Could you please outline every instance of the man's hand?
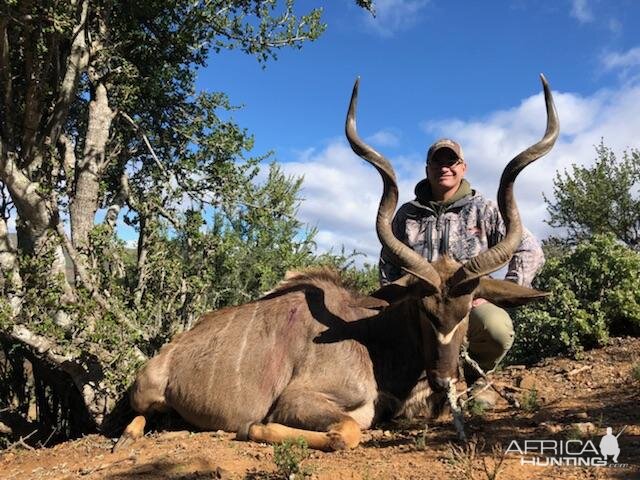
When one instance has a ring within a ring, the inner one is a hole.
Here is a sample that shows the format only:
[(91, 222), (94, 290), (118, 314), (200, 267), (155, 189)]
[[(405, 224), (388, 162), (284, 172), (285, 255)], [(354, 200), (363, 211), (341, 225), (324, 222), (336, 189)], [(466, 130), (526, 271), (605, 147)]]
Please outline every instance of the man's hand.
[(475, 298), (472, 302), (472, 307), (474, 308), (486, 303), (489, 303), (486, 299), (482, 298)]

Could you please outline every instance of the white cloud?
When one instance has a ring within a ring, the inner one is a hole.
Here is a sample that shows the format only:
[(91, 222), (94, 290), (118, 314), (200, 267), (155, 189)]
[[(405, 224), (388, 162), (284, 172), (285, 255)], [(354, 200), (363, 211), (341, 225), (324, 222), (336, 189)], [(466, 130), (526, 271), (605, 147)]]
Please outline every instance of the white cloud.
[(371, 16), (368, 12), (363, 12), (363, 16), (368, 27), (378, 34), (384, 37), (391, 37), (397, 32), (408, 29), (415, 25), (419, 19), (419, 15), (429, 2), (429, 0), (375, 0), (375, 9), (376, 13), (375, 17)]
[[(556, 171), (567, 169), (573, 164), (589, 165), (593, 163), (595, 155), (594, 146), (600, 143), (601, 139), (616, 152), (640, 146), (637, 136), (637, 120), (640, 116), (640, 85), (623, 87), (617, 90), (602, 90), (588, 97), (567, 93), (555, 93), (554, 97), (560, 120), (561, 136), (550, 154), (529, 167), (517, 181), (515, 190), (525, 225), (540, 238), (548, 236), (552, 231), (543, 221), (547, 216), (542, 194), (552, 197), (554, 175)], [(463, 146), (469, 167), (467, 175), (473, 185), (489, 197), (494, 199), (502, 168), (515, 155), (538, 140), (544, 132), (545, 118), (543, 97), (541, 93), (521, 101), (520, 105), (510, 110), (494, 112), (481, 120), (470, 121), (457, 119), (425, 123), (424, 127), (426, 132), (435, 136), (449, 136), (458, 140)]]
[(381, 130), (366, 138), (366, 140), (374, 146), (385, 147), (395, 147), (399, 145), (400, 140), (399, 136), (397, 132), (392, 130)]
[(640, 67), (640, 47), (634, 47), (625, 52), (609, 52), (601, 56), (600, 61), (604, 68), (609, 71), (616, 70), (620, 70), (623, 74), (627, 74), (632, 69)]
[[(283, 169), (288, 175), (305, 176), (300, 196), (304, 199), (299, 212), (299, 217), (302, 221), (318, 228), (319, 232), (316, 240), (320, 252), (330, 250), (339, 251), (342, 245), (349, 252), (355, 250), (365, 253), (368, 257), (359, 259), (359, 261), (377, 262), (380, 246), (375, 231), (375, 219), (382, 189), (382, 181), (376, 170), (353, 153), (345, 140), (335, 139), (319, 151), (309, 150), (301, 153), (297, 161), (282, 164)], [(408, 180), (400, 178), (399, 183), (402, 202), (412, 198), (414, 178)], [(406, 159), (401, 157), (399, 161), (392, 157), (391, 161), (394, 165), (406, 163)]]
[[(339, 250), (343, 244), (348, 251), (355, 249), (369, 255), (364, 261), (376, 263), (380, 246), (375, 233), (375, 217), (382, 187), (379, 175), (372, 167), (352, 153), (345, 140), (335, 139), (321, 149), (301, 152), (297, 161), (283, 164), (286, 173), (305, 176), (301, 194), (305, 199), (300, 210), (300, 219), (320, 229), (317, 241), (320, 251)], [(553, 232), (543, 221), (547, 216), (541, 193), (552, 196), (554, 172), (577, 164), (590, 165), (595, 159), (594, 147), (604, 138), (604, 143), (618, 153), (626, 149), (640, 147), (636, 131), (640, 114), (640, 84), (601, 91), (588, 96), (559, 92), (553, 93), (561, 124), (561, 136), (550, 154), (529, 167), (518, 179), (515, 190), (525, 225), (541, 239)], [(500, 174), (507, 162), (520, 151), (537, 141), (543, 134), (546, 120), (543, 97), (540, 93), (524, 99), (511, 109), (494, 112), (479, 120), (455, 119), (424, 123), (423, 128), (430, 138), (425, 138), (425, 146), (431, 140), (444, 136), (458, 139), (463, 146), (469, 166), (467, 176), (474, 187), (490, 198), (495, 198)], [(413, 198), (414, 185), (424, 176), (424, 152), (413, 152), (389, 158), (398, 175), (400, 204)]]
[(588, 0), (571, 0), (571, 16), (577, 19), (581, 23), (588, 23), (594, 21), (594, 16), (589, 4)]

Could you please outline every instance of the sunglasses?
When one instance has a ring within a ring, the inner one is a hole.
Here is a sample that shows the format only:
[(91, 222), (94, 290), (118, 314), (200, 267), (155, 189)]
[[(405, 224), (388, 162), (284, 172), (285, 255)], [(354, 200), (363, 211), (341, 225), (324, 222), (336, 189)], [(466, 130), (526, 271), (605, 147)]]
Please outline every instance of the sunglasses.
[(463, 163), (463, 159), (459, 158), (453, 158), (449, 159), (432, 159), (428, 164), (438, 168), (442, 167), (453, 168)]

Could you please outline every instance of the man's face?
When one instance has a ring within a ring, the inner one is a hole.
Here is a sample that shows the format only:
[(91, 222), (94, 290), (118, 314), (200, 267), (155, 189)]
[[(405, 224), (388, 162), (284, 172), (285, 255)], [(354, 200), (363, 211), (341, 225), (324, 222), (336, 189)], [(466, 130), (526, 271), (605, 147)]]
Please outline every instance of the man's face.
[(436, 188), (443, 191), (455, 190), (459, 187), (464, 175), (466, 171), (466, 165), (463, 160), (458, 158), (455, 152), (447, 148), (440, 148), (436, 152), (427, 165), (426, 169), (427, 177), (431, 185), (432, 189)]

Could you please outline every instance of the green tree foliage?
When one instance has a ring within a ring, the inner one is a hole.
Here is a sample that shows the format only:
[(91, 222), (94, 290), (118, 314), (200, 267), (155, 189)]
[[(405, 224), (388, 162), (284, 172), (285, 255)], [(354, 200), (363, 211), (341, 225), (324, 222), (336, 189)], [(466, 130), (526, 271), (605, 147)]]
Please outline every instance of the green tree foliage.
[(573, 165), (571, 172), (557, 173), (554, 183), (553, 200), (544, 197), (550, 217), (548, 223), (552, 226), (566, 229), (569, 243), (572, 244), (593, 234), (611, 233), (631, 248), (640, 251), (640, 152), (636, 150), (624, 152), (622, 158), (618, 159), (612, 150), (601, 143), (596, 149), (597, 157), (595, 163), (589, 167)]
[(511, 361), (534, 361), (546, 356), (568, 353), (575, 356), (584, 349), (604, 344), (610, 335), (640, 334), (640, 254), (623, 245), (611, 234), (594, 236), (581, 242), (571, 251), (549, 258), (543, 269), (534, 282), (536, 287), (552, 294), (550, 298), (544, 302), (523, 307), (513, 312), (516, 337), (510, 356)]
[[(79, 0), (70, 2), (13, 0), (0, 4), (0, 337), (9, 365), (21, 365), (23, 359), (8, 357), (28, 354), (36, 384), (43, 384), (37, 410), (53, 413), (75, 391), (89, 418), (99, 426), (129, 383), (137, 366), (175, 332), (190, 326), (202, 310), (247, 301), (272, 287), (287, 269), (312, 263), (313, 230), (307, 230), (295, 219), (300, 180), (287, 177), (274, 165), (260, 182), (259, 165), (267, 156), (252, 156), (253, 136), (233, 121), (234, 104), (223, 92), (197, 92), (195, 82), (198, 69), (227, 49), (239, 49), (264, 64), (285, 47), (300, 48), (304, 42), (317, 39), (324, 29), (319, 8), (302, 13), (294, 0), (169, 1)], [(119, 233), (124, 224), (138, 234), (134, 252), (123, 243)], [(8, 367), (2, 380), (14, 382), (26, 375)], [(0, 409), (31, 399), (0, 397)], [(17, 245), (11, 240), (8, 219), (16, 219)], [(355, 2), (370, 10), (371, 2)], [(72, 383), (57, 381), (60, 374)], [(2, 392), (24, 391), (17, 387)]]

